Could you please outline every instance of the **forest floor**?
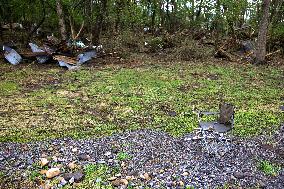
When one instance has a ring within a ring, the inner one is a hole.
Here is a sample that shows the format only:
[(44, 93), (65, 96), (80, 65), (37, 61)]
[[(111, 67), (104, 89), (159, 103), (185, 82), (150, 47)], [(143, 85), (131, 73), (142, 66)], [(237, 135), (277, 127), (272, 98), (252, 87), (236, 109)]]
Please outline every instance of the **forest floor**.
[[(85, 178), (81, 188), (112, 188), (110, 177), (115, 173), (118, 178), (129, 175), (130, 169), (137, 171), (138, 177), (143, 180), (148, 188), (186, 188), (227, 187), (231, 186), (281, 188), (284, 182), (283, 163), (284, 142), (279, 136), (279, 129), (284, 119), (284, 115), (279, 107), (284, 104), (284, 68), (277, 66), (255, 66), (247, 64), (230, 63), (226, 61), (216, 59), (184, 61), (167, 61), (143, 54), (125, 60), (113, 58), (97, 59), (83, 66), (80, 70), (68, 71), (54, 64), (24, 63), (14, 67), (1, 60), (0, 71), (0, 183), (7, 188), (9, 180), (19, 170), (26, 170), (24, 180), (18, 181), (23, 189), (29, 183), (46, 184), (44, 176), (39, 174), (40, 168), (38, 162), (40, 157), (57, 158), (49, 167), (69, 163), (79, 158), (75, 154), (88, 154), (87, 160), (89, 164), (76, 162), (84, 173)], [(192, 145), (182, 139), (198, 125), (196, 116), (192, 111), (193, 109), (217, 111), (221, 99), (236, 105), (235, 126), (230, 136), (234, 139), (233, 152), (208, 162), (206, 156), (195, 151)], [(155, 158), (163, 157), (160, 165), (156, 162), (142, 165), (136, 164), (134, 160), (143, 162), (149, 156)], [(103, 155), (111, 157), (103, 160), (108, 163), (91, 164), (101, 160)], [(124, 173), (118, 170), (124, 170), (121, 164), (126, 162), (129, 167)], [(162, 183), (150, 183), (155, 178), (165, 181)], [(54, 185), (61, 181), (53, 179), (47, 184)], [(109, 169), (110, 159), (118, 161)], [(125, 186), (125, 179), (121, 179), (117, 185)], [(89, 147), (97, 146), (96, 156)], [(199, 170), (206, 169), (208, 163), (213, 167), (204, 172)], [(133, 188), (130, 177), (127, 182), (128, 187)], [(168, 169), (175, 170), (167, 172), (167, 160), (171, 160)], [(119, 149), (113, 152), (112, 147), (117, 145)], [(124, 140), (127, 134), (130, 140)], [(217, 167), (220, 162), (225, 165)], [(68, 183), (65, 188), (71, 188)], [(61, 154), (68, 151), (73, 153)], [(158, 167), (148, 168), (149, 165)], [(58, 161), (59, 156), (63, 163)], [(59, 150), (62, 143), (63, 149)], [(183, 147), (175, 146), (176, 143)], [(16, 181), (19, 176), (14, 176)]]

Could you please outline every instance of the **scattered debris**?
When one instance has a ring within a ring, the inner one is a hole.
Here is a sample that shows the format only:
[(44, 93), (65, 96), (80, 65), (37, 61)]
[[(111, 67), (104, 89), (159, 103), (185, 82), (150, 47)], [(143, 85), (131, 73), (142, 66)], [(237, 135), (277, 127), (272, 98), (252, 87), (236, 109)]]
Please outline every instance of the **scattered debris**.
[[(44, 63), (48, 61), (50, 57), (49, 57), (45, 55), (38, 55), (40, 56), (36, 56), (36, 60), (37, 59), (39, 63)], [(31, 48), (32, 52), (47, 52), (45, 51), (40, 48), (35, 44), (33, 43), (29, 43), (29, 44)]]
[(5, 45), (3, 45), (3, 51), (5, 51), (4, 55), (7, 61), (9, 61), (11, 64), (15, 65), (19, 64), (22, 60), (21, 54), (20, 56), (14, 49), (13, 49)]
[[(28, 59), (35, 57), (39, 63), (45, 63), (51, 59), (58, 61), (59, 66), (66, 67), (70, 70), (78, 69), (80, 65), (87, 62), (94, 58), (98, 58), (100, 53), (100, 55), (106, 55), (103, 49), (102, 45), (94, 46), (87, 46), (81, 41), (74, 41), (70, 40), (67, 42), (63, 41), (59, 42), (54, 36), (47, 36), (47, 44), (45, 44), (41, 47), (34, 43), (29, 43), (32, 52), (22, 52), (18, 53), (17, 51), (6, 45), (3, 45), (4, 55), (7, 60), (12, 64), (15, 65), (19, 64), (22, 60), (22, 56)], [(109, 55), (113, 55), (110, 52)]]

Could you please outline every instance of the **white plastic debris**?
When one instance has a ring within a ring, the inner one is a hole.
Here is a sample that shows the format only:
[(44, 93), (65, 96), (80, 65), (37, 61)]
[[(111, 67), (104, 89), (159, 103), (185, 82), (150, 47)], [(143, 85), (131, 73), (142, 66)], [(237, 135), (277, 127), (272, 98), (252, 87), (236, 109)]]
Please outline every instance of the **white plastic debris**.
[[(29, 43), (29, 44), (31, 48), (32, 52), (46, 52), (40, 48), (35, 44), (31, 43)], [(48, 59), (49, 61), (49, 57), (44, 55), (42, 56), (36, 56), (38, 62), (41, 63), (45, 63)]]
[(15, 65), (19, 64), (22, 60), (22, 57), (13, 49), (5, 45), (3, 45), (3, 50), (5, 51), (4, 55), (7, 61), (8, 61), (12, 64)]

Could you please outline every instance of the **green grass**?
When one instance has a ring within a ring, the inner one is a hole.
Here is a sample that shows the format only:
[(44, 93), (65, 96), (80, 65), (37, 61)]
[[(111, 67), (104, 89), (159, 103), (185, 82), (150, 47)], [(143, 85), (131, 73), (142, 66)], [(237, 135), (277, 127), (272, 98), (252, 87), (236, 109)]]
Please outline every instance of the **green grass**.
[[(74, 72), (64, 72), (59, 67), (43, 69), (39, 69), (32, 66), (24, 68), (13, 67), (13, 72), (6, 72), (0, 76), (0, 142), (12, 141), (17, 142), (23, 142), (70, 136), (74, 138), (99, 137), (123, 131), (148, 128), (162, 130), (170, 133), (176, 137), (192, 131), (197, 125), (197, 118), (192, 112), (193, 107), (202, 110), (217, 110), (221, 97), (236, 105), (235, 126), (233, 133), (238, 136), (255, 136), (265, 133), (270, 135), (279, 127), (280, 121), (284, 120), (284, 116), (279, 109), (283, 95), (283, 69), (272, 67), (257, 67), (246, 65), (228, 64), (224, 65), (209, 63), (182, 63), (176, 62), (170, 65), (156, 64), (152, 60), (141, 67), (133, 68), (106, 67), (100, 70), (86, 69)], [(0, 69), (11, 69), (10, 66), (1, 64)], [(176, 112), (176, 116), (169, 115), (171, 111)]]
[(117, 155), (117, 159), (121, 161), (127, 160), (131, 159), (131, 157), (128, 153), (124, 152), (119, 152)]
[(261, 160), (263, 161), (260, 161), (258, 166), (259, 170), (261, 170), (264, 174), (272, 176), (274, 176), (278, 175), (278, 174), (281, 169), (282, 168), (266, 160)]

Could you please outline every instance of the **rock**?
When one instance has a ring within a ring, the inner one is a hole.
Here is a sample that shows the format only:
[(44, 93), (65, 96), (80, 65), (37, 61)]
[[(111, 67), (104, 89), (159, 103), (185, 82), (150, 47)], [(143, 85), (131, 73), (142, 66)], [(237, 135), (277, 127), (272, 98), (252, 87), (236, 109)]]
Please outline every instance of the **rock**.
[(72, 152), (77, 152), (79, 150), (76, 148), (72, 148)]
[(261, 189), (266, 187), (266, 185), (263, 181), (259, 180), (261, 181), (258, 181), (258, 184)]
[(75, 179), (73, 176), (69, 181), (70, 184), (74, 183)]
[(122, 185), (127, 186), (129, 182), (128, 181), (127, 179), (121, 179), (120, 181)]
[(58, 162), (58, 158), (56, 156), (52, 156), (52, 160), (55, 162)]
[(132, 171), (128, 174), (131, 176), (135, 176), (136, 178), (139, 174), (140, 173), (136, 170)]
[(68, 183), (63, 177), (60, 181), (60, 183), (63, 187), (64, 186)]
[(114, 176), (109, 178), (108, 177), (108, 181), (113, 181), (117, 179), (118, 178)]
[(126, 180), (130, 181), (134, 179), (134, 176), (126, 176), (125, 179), (128, 179)]
[(101, 164), (105, 164), (107, 162), (104, 160), (98, 160), (97, 163)]
[(119, 173), (115, 175), (115, 177), (119, 177), (123, 176)]
[(72, 162), (67, 165), (69, 169), (75, 169), (76, 168), (76, 164), (73, 162)]
[(46, 177), (49, 178), (49, 179), (59, 175), (60, 173), (60, 169), (58, 168), (53, 168), (49, 169), (46, 173)]
[(129, 183), (128, 180), (124, 179), (116, 179), (112, 181), (111, 184), (116, 187), (122, 186), (126, 187), (128, 184)]
[(245, 178), (245, 175), (241, 172), (235, 172), (234, 175), (234, 177), (238, 178), (236, 179), (241, 179)]
[(141, 174), (140, 177), (140, 178), (144, 179), (148, 181), (149, 180), (151, 180), (151, 178), (149, 174), (147, 173), (143, 173), (145, 174)]
[(183, 174), (182, 172), (182, 176), (188, 176), (190, 174), (188, 172), (184, 172)]
[(48, 170), (42, 170), (39, 172), (41, 175), (45, 175), (47, 171)]
[(78, 157), (79, 160), (85, 161), (90, 160), (90, 156), (87, 154), (80, 154)]
[(107, 152), (103, 155), (108, 156), (112, 155), (111, 154), (111, 152)]
[(116, 180), (111, 181), (111, 184), (116, 187), (118, 187), (122, 184), (121, 183), (119, 179), (114, 179)]
[(179, 185), (182, 187), (185, 185), (183, 181), (179, 181)]
[(65, 180), (70, 182), (71, 178), (72, 179), (73, 177), (75, 182), (79, 182), (83, 180), (84, 176), (84, 174), (80, 171), (78, 171), (74, 173), (65, 173), (63, 176), (63, 177)]
[(1, 162), (5, 160), (5, 157), (4, 157), (0, 155), (0, 162)]

